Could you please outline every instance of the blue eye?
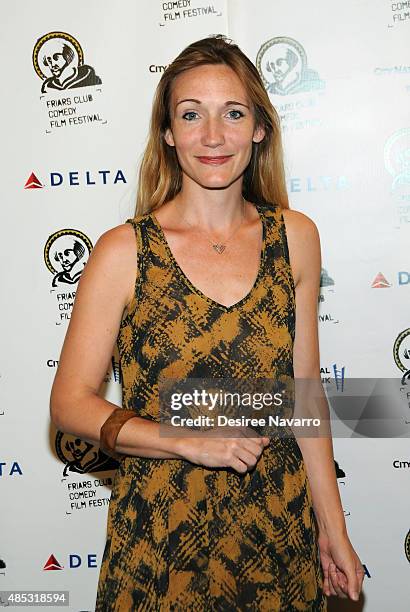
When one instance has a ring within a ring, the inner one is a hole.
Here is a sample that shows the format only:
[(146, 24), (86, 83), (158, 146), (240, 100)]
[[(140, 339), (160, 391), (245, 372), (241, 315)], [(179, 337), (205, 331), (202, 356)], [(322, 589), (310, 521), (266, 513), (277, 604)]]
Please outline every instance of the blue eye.
[[(184, 113), (182, 117), (183, 118), (185, 119), (187, 115), (193, 115), (197, 114), (193, 111), (189, 111), (189, 112)], [(190, 121), (190, 119), (186, 119), (189, 121)]]
[(232, 110), (228, 112), (233, 113), (238, 113), (239, 115), (240, 116), (235, 118), (239, 118), (244, 116), (244, 115), (241, 111), (237, 110)]
[[(182, 115), (182, 118), (188, 121), (192, 121), (191, 120), (196, 117), (192, 117), (192, 115), (196, 115), (198, 114), (194, 111), (188, 111)], [(232, 110), (227, 114), (236, 113), (238, 115), (230, 118), (236, 119), (239, 119), (244, 116), (244, 113), (238, 110)]]

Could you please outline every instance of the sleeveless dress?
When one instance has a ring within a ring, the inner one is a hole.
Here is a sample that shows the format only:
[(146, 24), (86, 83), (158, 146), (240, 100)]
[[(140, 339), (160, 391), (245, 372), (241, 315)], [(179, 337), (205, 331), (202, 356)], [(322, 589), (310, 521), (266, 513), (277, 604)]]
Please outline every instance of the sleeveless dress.
[[(208, 468), (184, 460), (122, 456), (115, 474), (108, 514), (106, 543), (103, 554), (97, 591), (96, 612), (161, 611), (235, 612), (244, 610), (283, 612), (327, 610), (319, 557), (310, 489), (302, 455), (295, 438), (276, 438), (265, 448), (253, 470), (243, 475), (232, 469)], [(278, 205), (257, 203), (256, 207), (263, 224), (263, 243), (258, 274), (251, 291), (233, 306), (224, 306), (211, 299), (194, 287), (175, 260), (161, 227), (153, 213), (146, 213), (126, 220), (134, 226), (138, 251), (135, 296), (121, 322), (117, 340), (122, 372), (123, 407), (134, 410), (142, 417), (159, 422), (158, 382), (160, 377), (181, 378), (273, 378), (282, 374), (293, 377), (293, 344), (295, 332), (295, 293), (282, 211)]]

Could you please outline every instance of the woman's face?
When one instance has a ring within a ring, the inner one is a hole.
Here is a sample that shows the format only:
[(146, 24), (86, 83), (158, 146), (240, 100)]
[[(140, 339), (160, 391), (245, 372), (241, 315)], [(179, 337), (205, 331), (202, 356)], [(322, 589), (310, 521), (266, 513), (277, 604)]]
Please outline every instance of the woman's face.
[(254, 112), (245, 88), (236, 73), (227, 65), (201, 65), (179, 75), (174, 81), (170, 104), (171, 128), (166, 130), (165, 139), (168, 145), (175, 146), (177, 155), (185, 180), (190, 179), (205, 188), (226, 188), (243, 174), (250, 160), (252, 152), (252, 142), (260, 142), (264, 136), (264, 128), (255, 128)]

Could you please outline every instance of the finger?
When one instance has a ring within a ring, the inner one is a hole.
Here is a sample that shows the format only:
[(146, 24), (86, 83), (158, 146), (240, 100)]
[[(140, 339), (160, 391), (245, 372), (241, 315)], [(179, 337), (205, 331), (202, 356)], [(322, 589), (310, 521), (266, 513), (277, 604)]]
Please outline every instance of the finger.
[(348, 585), (346, 577), (343, 572), (342, 572), (336, 568), (336, 572), (338, 583), (338, 585), (343, 595), (339, 595), (344, 598), (348, 598)]
[(336, 593), (337, 596), (342, 598), (346, 598), (347, 596), (345, 592), (343, 590), (339, 581), (338, 573), (335, 564), (331, 563), (329, 568), (330, 578), (331, 584)]
[(328, 569), (325, 569), (324, 571), (323, 590), (325, 594), (325, 595), (329, 597), (332, 594), (329, 582), (329, 574)]
[(252, 454), (257, 460), (263, 451), (263, 447), (262, 443), (258, 440), (249, 438), (235, 438), (230, 441), (228, 449), (230, 448), (231, 452), (236, 455), (240, 457), (240, 453), (244, 450), (247, 452)]
[(361, 566), (356, 569), (356, 573), (358, 581), (358, 593), (359, 595), (362, 589), (362, 586), (365, 574), (363, 567), (360, 565)]
[(238, 472), (242, 474), (247, 472), (248, 470), (248, 466), (242, 461), (236, 457), (233, 457), (229, 465)]
[(329, 581), (330, 595), (337, 596), (337, 594), (335, 590), (331, 580), (330, 575), (329, 576)]
[(347, 579), (347, 591), (350, 598), (356, 602), (359, 598), (360, 588), (360, 584), (359, 576), (357, 570), (363, 569), (354, 565), (351, 567), (349, 566), (346, 570), (345, 574)]
[(254, 455), (258, 458), (261, 454), (263, 450), (263, 444), (259, 441), (254, 440), (249, 438), (240, 442), (241, 447)]
[(246, 448), (242, 448), (237, 452), (236, 453), (236, 457), (246, 464), (246, 465), (248, 469), (252, 468), (256, 465), (258, 458), (259, 454), (258, 452), (256, 457), (253, 452), (248, 451)]
[(343, 593), (347, 595), (347, 585), (348, 585), (346, 577), (344, 573), (336, 566), (335, 565), (336, 575), (338, 585), (343, 592)]
[(256, 431), (249, 427), (243, 427), (242, 432), (243, 432), (243, 436), (257, 441), (262, 445), (266, 445), (270, 443), (270, 438), (266, 436), (262, 436), (256, 432)]
[(332, 583), (330, 569), (332, 564), (329, 564), (328, 569), (328, 586), (330, 594), (331, 595), (337, 596), (337, 594)]

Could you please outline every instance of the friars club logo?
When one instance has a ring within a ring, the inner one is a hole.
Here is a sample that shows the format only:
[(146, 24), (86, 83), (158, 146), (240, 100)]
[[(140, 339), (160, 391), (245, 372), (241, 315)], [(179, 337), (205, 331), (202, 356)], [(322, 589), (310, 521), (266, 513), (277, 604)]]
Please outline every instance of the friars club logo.
[(329, 275), (327, 270), (323, 268), (321, 268), (320, 287), (320, 288), (327, 287), (334, 287), (335, 283), (332, 277)]
[(119, 465), (116, 460), (104, 454), (99, 448), (88, 442), (75, 437), (70, 434), (64, 433), (58, 431), (56, 435), (55, 446), (57, 455), (64, 464), (63, 476), (67, 476), (69, 472), (81, 474), (89, 472), (96, 472), (115, 468)]
[(406, 536), (404, 546), (405, 552), (407, 559), (409, 562), (410, 564), (410, 530), (409, 530)]
[(67, 89), (90, 86), (94, 86), (102, 83), (101, 78), (95, 74), (94, 68), (84, 63), (84, 56), (83, 51), (78, 41), (72, 36), (64, 32), (50, 32), (38, 39), (34, 47), (33, 54), (33, 65), (38, 75), (43, 81), (41, 89), (42, 93), (48, 93)]
[[(289, 37), (275, 37), (263, 43), (257, 54), (255, 64), (268, 94), (281, 96), (283, 100), (275, 100), (275, 106), (279, 115), (283, 131), (316, 128), (322, 124), (322, 117), (319, 106), (320, 96), (324, 96), (325, 82), (319, 76), (318, 72), (308, 67), (306, 52), (299, 42)], [(345, 177), (340, 177), (342, 186), (345, 182)]]
[(47, 267), (53, 273), (52, 287), (63, 287), (76, 284), (87, 261), (92, 248), (91, 242), (86, 235), (78, 230), (72, 229), (63, 229), (51, 234), (47, 241), (44, 250), (44, 256)]
[(75, 287), (87, 262), (93, 246), (89, 238), (81, 231), (74, 229), (61, 229), (50, 235), (46, 242), (44, 249), (44, 258), (46, 266), (52, 275), (51, 288), (51, 292), (56, 298), (57, 317), (56, 324), (58, 325), (71, 318), (71, 311), (74, 303), (76, 291)]
[(77, 39), (70, 34), (60, 31), (54, 31), (45, 34), (38, 39), (33, 47), (32, 60), (34, 69), (37, 75), (42, 81), (40, 99), (44, 107), (47, 122), (45, 132), (50, 133), (61, 128), (80, 126), (91, 123), (104, 124), (108, 122), (102, 118), (101, 102), (102, 80), (91, 65), (85, 63), (83, 50)]
[(318, 318), (319, 324), (339, 324), (339, 319), (336, 315), (335, 310), (337, 303), (335, 299), (334, 289), (335, 283), (332, 277), (328, 273), (327, 269), (321, 268), (320, 289), (318, 297), (319, 307)]
[[(393, 347), (393, 356), (396, 365), (403, 374), (400, 381), (401, 385), (400, 390), (401, 396), (408, 409), (410, 410), (410, 388), (409, 390), (410, 382), (410, 327), (400, 332), (396, 338)], [(404, 419), (406, 425), (410, 425), (410, 420), (407, 415)]]
[(386, 170), (391, 176), (390, 195), (397, 208), (399, 228), (402, 224), (410, 223), (410, 127), (404, 127), (391, 134), (387, 140), (384, 147), (384, 162)]
[(256, 59), (256, 66), (265, 85), (268, 92), (279, 95), (285, 95), (321, 89), (324, 89), (324, 81), (319, 78), (318, 72), (312, 69), (308, 68), (306, 52), (301, 44), (297, 41), (288, 37), (276, 37), (265, 42), (258, 51)]
[(402, 381), (403, 385), (409, 384), (410, 378), (410, 328), (407, 328), (398, 334), (397, 338), (395, 340), (393, 348), (393, 354), (395, 363), (399, 369), (403, 372)]
[(109, 505), (110, 499), (110, 489), (114, 483), (111, 476), (100, 477), (91, 475), (92, 473), (118, 469), (118, 463), (115, 459), (104, 454), (99, 447), (70, 434), (57, 431), (55, 441), (56, 452), (64, 467), (61, 482), (62, 489), (66, 504), (65, 515), (70, 515), (78, 511), (95, 510)]

